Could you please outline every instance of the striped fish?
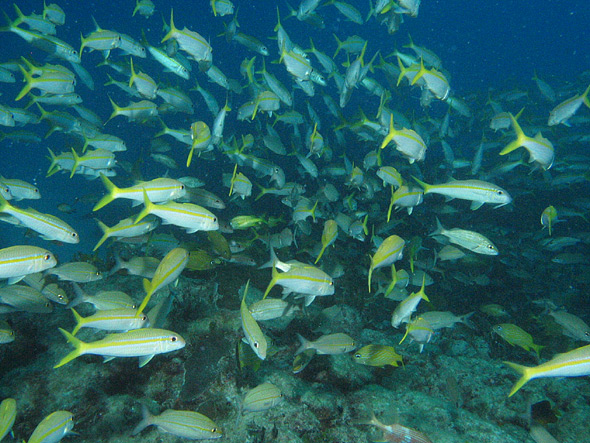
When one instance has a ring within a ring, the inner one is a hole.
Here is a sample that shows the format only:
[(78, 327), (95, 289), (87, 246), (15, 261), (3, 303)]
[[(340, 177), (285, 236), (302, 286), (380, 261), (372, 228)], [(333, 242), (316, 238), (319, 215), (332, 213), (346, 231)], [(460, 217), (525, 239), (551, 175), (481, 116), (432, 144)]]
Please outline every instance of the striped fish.
[(142, 182), (128, 188), (119, 188), (112, 183), (103, 173), (100, 177), (108, 193), (94, 206), (93, 211), (97, 211), (111, 202), (116, 199), (121, 198), (134, 200), (138, 206), (143, 200), (143, 190), (147, 193), (150, 201), (155, 202), (162, 202), (179, 198), (186, 194), (185, 186), (182, 182), (168, 178), (159, 178), (146, 182)]
[(262, 331), (254, 318), (248, 309), (245, 300), (249, 286), (249, 281), (248, 281), (244, 290), (240, 310), (242, 329), (244, 333), (246, 342), (249, 344), (255, 354), (262, 360), (266, 359), (267, 349), (267, 342)]
[(144, 208), (140, 213), (135, 220), (135, 224), (139, 223), (143, 218), (150, 214), (155, 215), (162, 219), (164, 224), (171, 224), (180, 227), (185, 228), (187, 233), (191, 234), (200, 231), (213, 231), (219, 229), (219, 224), (216, 216), (206, 209), (200, 206), (189, 203), (168, 202), (159, 204), (155, 204), (149, 200), (148, 194), (144, 190)]
[(57, 263), (55, 256), (49, 251), (39, 247), (20, 245), (6, 248), (0, 250), (0, 279), (7, 278), (9, 284), (13, 284), (21, 280), (26, 275), (47, 270), (54, 267)]
[(185, 341), (181, 336), (174, 332), (161, 329), (139, 329), (121, 333), (110, 334), (100, 340), (92, 342), (83, 342), (65, 330), (59, 328), (60, 332), (64, 335), (69, 343), (73, 345), (75, 349), (62, 359), (54, 368), (58, 368), (66, 364), (79, 356), (88, 354), (104, 356), (108, 361), (115, 357), (139, 357), (139, 367), (143, 367), (157, 354), (167, 353), (181, 349), (185, 346)]
[(247, 392), (244, 398), (242, 406), (244, 411), (253, 412), (258, 412), (267, 410), (279, 404), (283, 399), (283, 395), (278, 387), (268, 382), (265, 382)]
[(573, 377), (590, 375), (590, 344), (568, 352), (556, 355), (553, 359), (534, 367), (528, 367), (510, 362), (503, 362), (507, 365), (519, 373), (521, 377), (512, 388), (509, 394), (509, 397), (513, 395), (525, 384), (530, 380), (538, 378), (555, 377)]
[(57, 443), (68, 434), (70, 433), (74, 426), (73, 417), (72, 413), (67, 411), (55, 411), (43, 419), (37, 426), (29, 438), (28, 443)]
[(125, 331), (143, 328), (148, 326), (148, 320), (147, 315), (142, 313), (138, 317), (136, 309), (125, 308), (121, 309), (114, 309), (103, 311), (98, 311), (87, 317), (82, 317), (73, 309), (71, 309), (77, 324), (71, 334), (74, 335), (82, 328), (92, 328), (107, 331)]
[(10, 432), (15, 421), (16, 415), (16, 401), (11, 398), (5, 398), (0, 404), (0, 441)]
[(222, 438), (223, 434), (217, 425), (209, 418), (197, 412), (168, 409), (156, 416), (150, 414), (147, 408), (144, 405), (142, 409), (143, 419), (132, 431), (132, 435), (137, 435), (144, 429), (149, 426), (156, 426), (160, 431), (191, 440), (205, 440)]
[(66, 243), (75, 244), (79, 243), (79, 234), (70, 226), (65, 222), (57, 217), (50, 214), (41, 213), (31, 208), (27, 209), (21, 209), (10, 204), (5, 198), (0, 195), (0, 212), (8, 214), (16, 218), (24, 226), (40, 234), (43, 239), (51, 241), (60, 241)]

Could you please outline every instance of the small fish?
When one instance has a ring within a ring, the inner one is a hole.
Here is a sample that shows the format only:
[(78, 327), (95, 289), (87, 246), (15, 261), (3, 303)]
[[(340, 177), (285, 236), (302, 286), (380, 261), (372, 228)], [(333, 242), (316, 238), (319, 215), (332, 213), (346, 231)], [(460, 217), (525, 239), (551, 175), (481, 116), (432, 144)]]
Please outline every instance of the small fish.
[(89, 303), (93, 305), (95, 309), (101, 311), (117, 309), (132, 309), (136, 308), (136, 304), (130, 296), (121, 291), (100, 291), (92, 296), (89, 295), (82, 290), (76, 282), (72, 283), (76, 296), (73, 300), (66, 305), (66, 309), (70, 309), (82, 303)]
[(146, 296), (137, 310), (138, 317), (143, 311), (154, 293), (163, 287), (175, 281), (180, 275), (188, 263), (189, 253), (186, 249), (180, 248), (175, 248), (166, 255), (159, 264), (151, 281), (144, 279), (143, 282), (144, 289), (146, 292)]
[(512, 197), (503, 189), (497, 185), (479, 180), (453, 180), (447, 183), (434, 185), (428, 184), (419, 180), (415, 177), (413, 177), (424, 190), (424, 195), (432, 193), (440, 194), (452, 199), (457, 198), (472, 201), (471, 209), (475, 210), (487, 203), (496, 205), (495, 209), (506, 205), (512, 202)]
[(563, 334), (576, 340), (590, 342), (590, 327), (582, 319), (575, 315), (562, 310), (551, 310), (549, 314), (563, 329)]
[(298, 338), (300, 342), (300, 346), (294, 354), (298, 355), (310, 349), (314, 349), (318, 355), (337, 355), (347, 353), (355, 349), (356, 345), (355, 341), (348, 335), (344, 333), (335, 333), (322, 336), (318, 339), (314, 341), (310, 341), (298, 334)]
[(532, 349), (536, 352), (538, 358), (540, 353), (544, 346), (534, 344), (532, 336), (521, 328), (513, 324), (499, 324), (492, 327), (492, 331), (497, 334), (513, 346), (518, 346), (528, 351)]
[(558, 214), (556, 209), (552, 206), (548, 206), (548, 207), (544, 209), (542, 213), (540, 222), (544, 229), (547, 226), (550, 237), (552, 234), (552, 226), (559, 221), (557, 218)]
[(21, 280), (26, 275), (47, 270), (56, 266), (57, 261), (54, 255), (47, 250), (40, 247), (19, 245), (6, 248), (0, 250), (0, 279), (8, 279), (8, 284), (14, 284)]
[(0, 303), (8, 305), (16, 311), (22, 311), (34, 313), (52, 313), (53, 307), (49, 301), (41, 292), (28, 286), (20, 285), (10, 285), (0, 289)]
[(278, 387), (269, 382), (265, 382), (248, 391), (243, 399), (242, 406), (243, 411), (252, 412), (259, 412), (267, 410), (277, 405), (283, 401), (283, 395)]
[(73, 337), (82, 328), (90, 328), (107, 331), (127, 331), (147, 327), (148, 323), (148, 316), (142, 313), (138, 316), (136, 310), (127, 308), (102, 311), (98, 311), (87, 317), (82, 317), (72, 308), (71, 310), (74, 316), (76, 322), (76, 326), (72, 332)]
[(75, 349), (60, 361), (54, 368), (58, 368), (66, 364), (76, 358), (82, 355), (90, 354), (103, 356), (109, 360), (115, 357), (139, 357), (139, 367), (143, 367), (152, 359), (154, 355), (175, 351), (184, 348), (185, 342), (181, 336), (173, 332), (167, 330), (147, 328), (120, 333), (109, 334), (104, 338), (100, 340), (92, 342), (84, 342), (78, 339), (68, 332), (60, 328), (60, 332), (65, 336), (67, 340)]
[(73, 418), (73, 414), (67, 411), (55, 411), (43, 419), (37, 426), (29, 438), (28, 443), (56, 443), (63, 439), (67, 435), (73, 433), (72, 430), (74, 426)]
[(321, 241), (321, 249), (314, 263), (316, 265), (321, 258), (327, 247), (333, 244), (337, 238), (338, 234), (338, 225), (334, 220), (330, 219), (325, 222), (322, 234)]
[(370, 344), (359, 349), (353, 354), (353, 358), (356, 363), (370, 366), (381, 367), (381, 368), (387, 365), (398, 367), (399, 363), (403, 363), (402, 356), (398, 354), (393, 347), (384, 345)]
[(151, 202), (146, 191), (143, 191), (144, 199), (144, 208), (137, 216), (134, 222), (135, 224), (139, 223), (142, 219), (151, 214), (161, 218), (164, 224), (171, 224), (186, 229), (186, 232), (190, 234), (199, 231), (208, 231), (220, 229), (217, 217), (208, 210), (201, 206), (190, 203), (180, 203), (172, 201), (158, 204)]
[(441, 235), (448, 238), (451, 243), (456, 244), (476, 253), (486, 255), (498, 255), (499, 253), (498, 249), (491, 241), (481, 234), (477, 233), (477, 232), (455, 228), (449, 230), (445, 229), (437, 218), (437, 229), (429, 236), (434, 236)]
[(552, 167), (554, 159), (554, 149), (553, 145), (548, 139), (544, 138), (539, 131), (535, 137), (526, 136), (517, 121), (515, 117), (509, 114), (509, 117), (517, 137), (516, 139), (510, 143), (501, 151), (499, 155), (505, 155), (523, 146), (529, 153), (529, 163), (536, 163), (544, 170), (548, 170)]
[(85, 262), (70, 262), (47, 271), (46, 275), (56, 275), (60, 281), (70, 281), (78, 283), (83, 283), (101, 280), (103, 276), (93, 264)]
[(147, 182), (143, 182), (128, 188), (119, 188), (112, 183), (107, 177), (101, 174), (101, 179), (107, 190), (107, 194), (94, 206), (93, 211), (97, 211), (116, 199), (123, 198), (132, 200), (139, 204), (144, 201), (143, 191), (147, 193), (148, 197), (151, 202), (164, 202), (182, 197), (186, 194), (186, 186), (181, 182), (167, 178), (160, 178)]
[(514, 363), (505, 361), (504, 363), (519, 373), (521, 377), (512, 388), (509, 394), (509, 398), (513, 395), (525, 384), (530, 380), (537, 378), (554, 377), (573, 377), (590, 375), (590, 344), (562, 354), (558, 354), (550, 360), (535, 367), (528, 367)]
[[(11, 326), (7, 322), (0, 320), (0, 344), (5, 344), (13, 342), (15, 339), (15, 333)], [(10, 431), (10, 427), (12, 426), (12, 423), (8, 423), (9, 419), (6, 410), (7, 406), (0, 402), (0, 441), (7, 434), (3, 433), (7, 428), (6, 432)]]
[(395, 130), (393, 123), (393, 114), (391, 114), (390, 119), (389, 132), (385, 137), (380, 148), (383, 149), (392, 141), (395, 143), (397, 151), (407, 158), (410, 164), (412, 164), (416, 161), (422, 161), (424, 160), (427, 148), (426, 144), (420, 135), (412, 129), (403, 128), (400, 130)]
[(424, 434), (411, 428), (406, 427), (399, 424), (386, 425), (380, 422), (375, 416), (373, 412), (371, 412), (371, 418), (368, 420), (357, 421), (356, 424), (363, 425), (372, 425), (377, 427), (383, 432), (382, 441), (400, 443), (432, 443), (432, 441)]
[(371, 258), (371, 263), (368, 275), (368, 290), (371, 291), (371, 280), (373, 271), (378, 268), (390, 265), (402, 258), (405, 242), (402, 238), (396, 235), (393, 235), (386, 238), (381, 244), (375, 253)]
[(412, 293), (399, 303), (392, 315), (391, 324), (394, 328), (398, 328), (400, 324), (409, 322), (412, 315), (416, 310), (418, 305), (422, 299), (429, 302), (430, 301), (424, 291), (425, 285), (425, 273), (424, 275), (421, 288), (418, 293)]
[(245, 300), (249, 286), (249, 279), (244, 289), (241, 303), (240, 312), (242, 329), (244, 333), (246, 341), (257, 356), (262, 360), (266, 359), (267, 351), (267, 342), (265, 337), (256, 321), (248, 309)]
[(98, 227), (103, 231), (103, 235), (96, 245), (92, 250), (95, 251), (109, 238), (113, 237), (118, 239), (121, 238), (128, 238), (140, 236), (148, 233), (154, 230), (159, 224), (157, 217), (147, 217), (138, 223), (134, 223), (134, 217), (129, 217), (118, 222), (115, 226), (109, 227), (97, 219)]
[(143, 419), (132, 431), (132, 435), (137, 435), (149, 426), (156, 426), (159, 431), (190, 440), (205, 440), (221, 438), (224, 435), (215, 422), (203, 415), (197, 412), (168, 409), (158, 415), (151, 415), (144, 404), (142, 410)]
[(17, 405), (16, 401), (12, 398), (5, 398), (0, 404), (0, 442), (10, 432), (15, 421), (17, 410)]

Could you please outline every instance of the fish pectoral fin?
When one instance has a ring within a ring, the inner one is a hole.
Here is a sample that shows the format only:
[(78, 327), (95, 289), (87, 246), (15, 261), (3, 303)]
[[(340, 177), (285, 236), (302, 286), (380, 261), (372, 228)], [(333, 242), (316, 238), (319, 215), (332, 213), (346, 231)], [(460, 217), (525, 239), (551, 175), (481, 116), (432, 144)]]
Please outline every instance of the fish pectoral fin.
[(485, 202), (473, 201), (470, 207), (471, 210), (474, 211), (480, 208), (484, 203)]
[(139, 368), (141, 368), (148, 364), (154, 356), (156, 354), (150, 354), (152, 355), (143, 356), (139, 357)]
[(17, 276), (8, 278), (7, 283), (8, 285), (12, 285), (21, 281), (25, 276), (26, 275), (21, 275), (23, 276)]
[(117, 357), (111, 356), (105, 356), (103, 360), (103, 363), (107, 363), (107, 362), (111, 361)]

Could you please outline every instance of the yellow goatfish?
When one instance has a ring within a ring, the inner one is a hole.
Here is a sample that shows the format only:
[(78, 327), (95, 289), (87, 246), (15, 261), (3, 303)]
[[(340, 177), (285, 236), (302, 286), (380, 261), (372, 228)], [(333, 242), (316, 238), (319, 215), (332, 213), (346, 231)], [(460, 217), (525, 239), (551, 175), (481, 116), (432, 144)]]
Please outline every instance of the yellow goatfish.
[(103, 356), (108, 360), (117, 357), (139, 357), (139, 367), (143, 367), (157, 354), (166, 353), (181, 349), (185, 346), (185, 342), (183, 338), (174, 332), (168, 330), (147, 328), (128, 331), (128, 332), (109, 334), (104, 338), (100, 340), (92, 342), (83, 342), (65, 330), (59, 328), (60, 332), (64, 335), (69, 343), (73, 345), (75, 349), (60, 361), (54, 368), (60, 367), (66, 364), (72, 360), (82, 355), (90, 354)]
[(112, 183), (107, 177), (102, 174), (100, 176), (108, 193), (94, 206), (93, 211), (97, 211), (114, 200), (119, 198), (123, 198), (133, 200), (137, 206), (144, 200), (143, 191), (147, 193), (148, 197), (151, 202), (163, 202), (183, 197), (186, 193), (185, 185), (180, 181), (168, 178), (159, 178), (146, 182), (142, 182), (128, 188), (119, 188)]
[(173, 282), (178, 278), (188, 263), (189, 256), (189, 252), (182, 248), (175, 248), (168, 253), (161, 261), (156, 270), (151, 282), (145, 278), (143, 281), (143, 285), (146, 292), (146, 296), (137, 310), (137, 317), (141, 314), (152, 296), (156, 291)]
[(244, 293), (242, 298), (240, 310), (242, 330), (243, 330), (245, 336), (245, 340), (250, 346), (255, 354), (262, 360), (266, 359), (267, 349), (267, 342), (262, 331), (246, 305), (245, 299), (249, 288), (249, 279), (244, 289)]
[(491, 183), (479, 180), (453, 180), (446, 183), (438, 184), (428, 184), (414, 177), (413, 178), (424, 190), (424, 195), (433, 193), (443, 195), (449, 198), (454, 199), (454, 198), (472, 201), (471, 210), (479, 209), (484, 203), (496, 204), (495, 208), (506, 205), (512, 202), (512, 198), (507, 191), (496, 185)]
[(25, 275), (43, 271), (54, 267), (57, 263), (55, 256), (49, 251), (39, 247), (20, 245), (6, 248), (0, 250), (0, 279), (8, 278), (8, 284), (13, 284), (23, 279)]
[(390, 119), (389, 131), (379, 148), (384, 149), (392, 140), (395, 144), (397, 149), (403, 156), (407, 158), (410, 164), (414, 163), (416, 161), (422, 161), (424, 160), (427, 147), (423, 139), (418, 133), (411, 129), (403, 128), (400, 130), (395, 130), (393, 123), (393, 114), (391, 114)]
[(51, 241), (60, 241), (67, 243), (75, 244), (79, 243), (79, 235), (75, 230), (64, 221), (53, 215), (41, 213), (31, 208), (27, 209), (22, 209), (12, 205), (0, 194), (0, 212), (8, 214), (16, 218), (24, 226), (40, 234), (43, 239)]
[(190, 203), (179, 203), (172, 201), (159, 204), (155, 204), (150, 201), (146, 191), (144, 189), (144, 208), (137, 216), (134, 223), (138, 223), (149, 214), (153, 214), (162, 219), (164, 224), (171, 224), (180, 227), (185, 228), (187, 233), (191, 234), (200, 231), (214, 231), (219, 229), (218, 219), (213, 213), (201, 206)]
[(540, 132), (533, 138), (525, 135), (523, 131), (514, 116), (509, 115), (513, 127), (516, 133), (517, 138), (506, 146), (500, 153), (499, 155), (505, 155), (523, 146), (529, 153), (529, 163), (536, 163), (544, 170), (550, 169), (554, 160), (554, 149), (553, 145), (548, 139), (544, 138)]
[(573, 377), (590, 375), (590, 344), (562, 354), (557, 354), (553, 359), (534, 367), (528, 367), (510, 362), (503, 362), (507, 365), (522, 375), (510, 391), (509, 397), (513, 395), (525, 384), (530, 380), (537, 378), (554, 377)]

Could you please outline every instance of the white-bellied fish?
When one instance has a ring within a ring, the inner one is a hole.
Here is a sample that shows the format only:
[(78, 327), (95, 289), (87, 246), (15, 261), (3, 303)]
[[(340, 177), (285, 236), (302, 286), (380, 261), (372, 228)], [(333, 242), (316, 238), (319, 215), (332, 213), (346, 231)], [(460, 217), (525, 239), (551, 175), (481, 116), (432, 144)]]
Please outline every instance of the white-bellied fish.
[(569, 119), (574, 116), (574, 115), (583, 103), (590, 108), (590, 100), (587, 98), (590, 91), (590, 84), (583, 93), (583, 94), (572, 97), (557, 105), (550, 113), (548, 121), (548, 126), (563, 124), (569, 127)]
[(217, 425), (209, 418), (197, 412), (168, 409), (158, 415), (151, 415), (145, 405), (142, 408), (142, 421), (132, 430), (132, 435), (137, 435), (146, 428), (150, 426), (155, 426), (162, 432), (190, 440), (205, 440), (221, 438), (224, 435)]
[(70, 309), (82, 303), (89, 303), (93, 305), (95, 309), (101, 311), (117, 309), (132, 309), (136, 308), (136, 304), (130, 296), (121, 291), (100, 291), (93, 295), (89, 295), (82, 290), (76, 282), (72, 283), (76, 296), (73, 300), (66, 305), (66, 308)]
[(62, 440), (67, 435), (71, 433), (74, 426), (73, 415), (70, 411), (56, 411), (50, 414), (39, 423), (29, 438), (28, 443), (56, 443)]
[(46, 272), (46, 275), (56, 275), (60, 281), (70, 281), (78, 283), (85, 283), (100, 280), (104, 277), (93, 264), (86, 262), (69, 262), (52, 269)]
[(537, 163), (542, 169), (547, 170), (552, 167), (554, 159), (554, 148), (552, 143), (541, 135), (539, 131), (535, 137), (526, 136), (517, 121), (515, 117), (509, 114), (509, 117), (513, 128), (516, 133), (517, 138), (501, 150), (500, 155), (505, 155), (523, 146), (529, 153), (529, 163)]
[(129, 217), (118, 222), (115, 226), (109, 227), (99, 220), (96, 221), (103, 232), (103, 235), (96, 245), (92, 250), (95, 251), (109, 238), (128, 238), (140, 236), (148, 233), (154, 230), (159, 224), (157, 217), (147, 217), (138, 223), (134, 223), (134, 217)]
[(525, 384), (530, 380), (538, 378), (553, 377), (573, 377), (590, 375), (590, 344), (562, 354), (558, 354), (550, 360), (535, 367), (528, 367), (518, 364), (510, 362), (503, 362), (507, 365), (519, 373), (521, 377), (512, 388), (509, 394), (509, 397), (513, 395)]
[(97, 211), (111, 202), (116, 199), (121, 198), (133, 200), (137, 206), (144, 201), (144, 190), (152, 203), (164, 202), (182, 197), (186, 194), (186, 187), (182, 182), (168, 178), (159, 178), (146, 182), (142, 182), (128, 188), (119, 188), (112, 183), (107, 177), (101, 174), (101, 179), (108, 193), (94, 206), (93, 211)]
[(262, 331), (246, 305), (245, 299), (249, 288), (249, 280), (244, 289), (240, 308), (241, 324), (245, 336), (245, 340), (250, 346), (254, 353), (262, 360), (266, 359), (267, 351), (267, 341)]
[(104, 311), (98, 311), (88, 317), (83, 317), (72, 308), (71, 310), (76, 321), (76, 325), (72, 332), (74, 336), (82, 328), (91, 328), (106, 331), (127, 331), (147, 327), (148, 323), (148, 319), (146, 314), (142, 313), (138, 316), (136, 310), (128, 308), (106, 310)]
[(440, 194), (452, 199), (454, 198), (472, 201), (471, 209), (475, 210), (481, 207), (484, 203), (495, 204), (495, 208), (506, 205), (512, 202), (512, 198), (509, 193), (497, 185), (479, 180), (453, 180), (449, 182), (435, 185), (426, 183), (413, 177), (416, 182), (424, 189), (424, 195), (429, 194)]
[(424, 291), (425, 285), (425, 278), (424, 276), (420, 290), (416, 293), (412, 293), (399, 303), (392, 315), (391, 324), (394, 328), (398, 328), (403, 323), (408, 323), (412, 315), (416, 310), (421, 300), (430, 301)]
[(390, 119), (389, 132), (385, 137), (380, 147), (382, 149), (386, 147), (393, 140), (397, 150), (409, 161), (410, 165), (416, 161), (422, 161), (424, 160), (427, 148), (426, 144), (420, 135), (415, 131), (411, 129), (403, 128), (400, 130), (395, 130), (393, 123), (393, 114), (391, 114)]
[(300, 342), (300, 347), (296, 350), (295, 355), (298, 355), (310, 349), (314, 349), (318, 355), (337, 355), (350, 352), (356, 348), (356, 344), (355, 340), (345, 333), (334, 333), (321, 336), (321, 337), (314, 341), (307, 340), (302, 336), (298, 334), (298, 338)]
[(53, 215), (41, 213), (31, 208), (27, 209), (23, 209), (13, 206), (0, 195), (0, 212), (8, 214), (16, 218), (24, 226), (40, 234), (43, 239), (50, 241), (60, 241), (66, 243), (76, 244), (79, 243), (79, 234), (70, 226), (64, 221)]
[(7, 278), (10, 285), (21, 280), (26, 275), (47, 270), (56, 266), (57, 261), (54, 255), (49, 251), (45, 249), (33, 246), (18, 245), (0, 249), (0, 279)]
[(58, 368), (66, 364), (79, 356), (90, 354), (103, 356), (109, 360), (115, 357), (139, 357), (139, 366), (142, 367), (150, 361), (154, 355), (171, 352), (181, 349), (185, 346), (185, 340), (178, 334), (169, 330), (147, 328), (128, 331), (128, 332), (109, 334), (104, 338), (100, 340), (92, 342), (84, 342), (78, 339), (68, 332), (60, 328), (60, 332), (65, 336), (67, 340), (75, 349), (60, 361), (54, 368)]
[(22, 285), (10, 285), (0, 289), (0, 303), (8, 305), (16, 311), (21, 311), (33, 313), (52, 313), (53, 307), (49, 300), (39, 291), (31, 287)]
[(146, 191), (144, 189), (144, 209), (139, 213), (134, 222), (136, 224), (140, 222), (146, 215), (152, 214), (162, 219), (163, 224), (171, 224), (186, 229), (186, 232), (190, 234), (200, 231), (213, 231), (219, 229), (219, 225), (217, 217), (212, 213), (201, 206), (190, 203), (179, 203), (172, 201), (156, 204), (150, 201)]
[(489, 255), (498, 255), (499, 253), (498, 249), (491, 241), (481, 234), (476, 232), (457, 228), (448, 229), (444, 228), (437, 217), (437, 229), (429, 236), (442, 236), (447, 237), (450, 242), (453, 243), (478, 254)]
[(267, 410), (275, 406), (283, 401), (283, 395), (278, 387), (269, 382), (265, 382), (249, 390), (244, 397), (242, 404), (242, 410), (249, 412), (259, 412)]

